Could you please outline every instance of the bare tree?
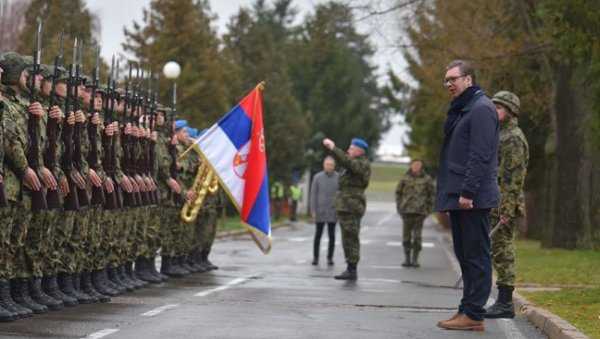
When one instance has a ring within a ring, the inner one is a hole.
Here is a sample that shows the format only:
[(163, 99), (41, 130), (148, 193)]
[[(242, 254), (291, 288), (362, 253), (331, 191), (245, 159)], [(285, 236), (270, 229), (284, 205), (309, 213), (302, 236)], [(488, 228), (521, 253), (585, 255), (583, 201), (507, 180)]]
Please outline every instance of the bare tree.
[(15, 50), (24, 26), (24, 15), (30, 3), (30, 0), (0, 0), (0, 52), (3, 52)]

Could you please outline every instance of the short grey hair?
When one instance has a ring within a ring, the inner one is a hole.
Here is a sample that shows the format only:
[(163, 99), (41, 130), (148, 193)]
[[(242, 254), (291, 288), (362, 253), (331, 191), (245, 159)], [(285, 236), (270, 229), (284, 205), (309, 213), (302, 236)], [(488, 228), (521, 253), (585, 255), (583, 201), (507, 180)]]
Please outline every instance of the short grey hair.
[(471, 63), (467, 61), (458, 59), (459, 60), (454, 60), (449, 63), (446, 67), (446, 71), (447, 71), (453, 68), (458, 67), (462, 76), (465, 76), (470, 75), (474, 84), (476, 84), (476, 75), (475, 70)]

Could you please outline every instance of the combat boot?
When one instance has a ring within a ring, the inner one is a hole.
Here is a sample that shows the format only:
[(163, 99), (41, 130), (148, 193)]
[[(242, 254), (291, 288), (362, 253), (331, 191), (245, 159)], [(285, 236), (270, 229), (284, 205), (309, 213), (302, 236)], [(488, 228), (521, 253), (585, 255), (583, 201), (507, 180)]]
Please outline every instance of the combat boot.
[(166, 275), (170, 277), (180, 278), (184, 276), (182, 272), (174, 269), (172, 265), (172, 258), (167, 256), (162, 256), (161, 263), (161, 273)]
[[(146, 260), (142, 257), (141, 256), (136, 259), (135, 266), (135, 270), (134, 272), (137, 278), (141, 279), (141, 280), (146, 282), (149, 283), (156, 280), (151, 274), (147, 268), (147, 264)], [(157, 282), (153, 282), (151, 283), (155, 283)]]
[(187, 264), (194, 270), (191, 272), (196, 273), (201, 273), (201, 267), (197, 261), (197, 257), (195, 255), (197, 251), (191, 251), (186, 258), (187, 262)]
[(511, 286), (502, 285), (498, 285), (498, 297), (495, 303), (486, 309), (485, 318), (493, 319), (500, 318), (515, 318), (514, 305), (512, 299), (512, 294), (515, 288)]
[(412, 253), (412, 267), (413, 267), (417, 268), (421, 266), (420, 265), (418, 261), (419, 253), (421, 251), (414, 249)]
[(117, 284), (111, 280), (108, 273), (109, 269), (108, 265), (105, 269), (101, 270), (102, 274), (102, 278), (104, 283), (105, 284), (112, 289), (116, 291), (120, 294), (125, 293), (126, 291), (125, 287)]
[(410, 249), (404, 251), (405, 255), (405, 259), (403, 263), (401, 265), (404, 267), (408, 267), (412, 266), (411, 257), (411, 253)]
[(198, 272), (203, 273), (209, 271), (206, 258), (204, 255), (204, 251), (199, 251), (197, 254), (198, 266), (200, 267), (200, 271)]
[(19, 318), (19, 317), (18, 313), (14, 312), (12, 312), (0, 306), (0, 322), (11, 322)]
[(128, 288), (125, 283), (121, 280), (118, 274), (117, 269), (116, 267), (107, 267), (106, 271), (109, 281), (111, 282), (123, 292), (123, 293), (127, 291), (129, 292), (133, 291), (133, 288), (131, 287)]
[(29, 308), (25, 308), (14, 302), (11, 295), (10, 290), (10, 283), (5, 280), (0, 280), (0, 305), (7, 310), (13, 313), (15, 313), (21, 318), (30, 317), (34, 314)]
[(119, 296), (120, 292), (114, 289), (110, 288), (110, 286), (105, 282), (104, 278), (105, 270), (97, 270), (92, 272), (91, 277), (91, 282), (93, 286), (99, 293), (112, 297)]
[(69, 296), (77, 299), (80, 304), (88, 304), (93, 302), (93, 299), (89, 296), (75, 289), (74, 284), (74, 275), (70, 273), (59, 273), (57, 280), (59, 287), (61, 291)]
[(348, 263), (347, 270), (336, 276), (334, 278), (338, 280), (343, 280), (356, 281), (357, 279), (357, 271), (356, 266), (358, 265), (354, 264)]
[(94, 287), (91, 280), (91, 275), (88, 271), (83, 271), (80, 276), (80, 285), (81, 291), (90, 296), (98, 300), (98, 302), (104, 303), (112, 300), (108, 295), (105, 295), (97, 291)]
[(146, 271), (150, 273), (153, 276), (159, 279), (164, 282), (165, 281), (169, 280), (169, 276), (162, 274), (157, 270), (155, 261), (157, 257), (150, 257), (152, 258), (145, 260), (146, 266)]
[(217, 268), (219, 267), (213, 264), (212, 263), (208, 258), (210, 251), (204, 250), (202, 250), (201, 253), (201, 261), (208, 271), (219, 269)]
[(63, 303), (64, 306), (75, 306), (79, 304), (76, 298), (70, 296), (62, 292), (59, 288), (57, 281), (57, 275), (53, 275), (51, 276), (46, 276), (42, 278), (41, 285), (42, 289), (46, 294), (54, 299), (59, 300)]
[(137, 288), (144, 288), (148, 286), (149, 286), (149, 282), (146, 281), (141, 279), (140, 278), (133, 268), (133, 262), (131, 261), (127, 261), (124, 267), (125, 271), (126, 276), (127, 275)]
[(38, 304), (47, 306), (49, 310), (60, 310), (64, 308), (64, 304), (60, 301), (53, 298), (44, 293), (41, 288), (41, 284), (40, 280), (36, 278), (28, 279), (28, 288), (30, 297)]
[(15, 302), (23, 307), (30, 309), (34, 314), (40, 314), (47, 313), (49, 310), (47, 306), (38, 304), (30, 298), (28, 291), (28, 284), (27, 280), (11, 280), (11, 293), (12, 297)]
[(72, 275), (73, 285), (75, 291), (80, 294), (85, 295), (90, 298), (92, 303), (100, 302), (99, 301), (99, 299), (93, 295), (89, 294), (84, 291), (83, 290), (81, 286), (81, 272), (77, 272)]
[(140, 287), (136, 287), (136, 286), (130, 278), (125, 274), (125, 270), (123, 265), (121, 265), (115, 268), (118, 278), (122, 281), (128, 292), (131, 292), (136, 290), (137, 289), (142, 288)]
[(187, 270), (181, 266), (180, 257), (171, 257), (171, 264), (173, 269), (183, 275), (186, 275), (190, 273), (190, 272), (191, 271)]
[(185, 271), (187, 271), (185, 274), (195, 273), (191, 267), (187, 264), (187, 256), (179, 256), (178, 258), (177, 256), (178, 266), (181, 268)]

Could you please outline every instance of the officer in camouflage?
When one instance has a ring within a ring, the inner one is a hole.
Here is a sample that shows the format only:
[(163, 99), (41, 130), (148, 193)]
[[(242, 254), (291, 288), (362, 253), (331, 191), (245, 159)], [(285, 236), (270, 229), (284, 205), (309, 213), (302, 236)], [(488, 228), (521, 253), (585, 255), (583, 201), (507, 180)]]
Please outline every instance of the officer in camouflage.
[(401, 215), (403, 222), (403, 244), (405, 255), (405, 260), (402, 266), (407, 267), (419, 267), (418, 258), (419, 253), (422, 247), (422, 229), (425, 218), (432, 212), (433, 204), (435, 197), (435, 190), (432, 178), (424, 171), (422, 162), (417, 159), (413, 159), (410, 164), (409, 171), (403, 176), (398, 184), (395, 192), (397, 208), (397, 212)]
[(338, 215), (338, 220), (340, 224), (342, 233), (342, 243), (347, 263), (347, 270), (333, 278), (340, 280), (348, 280), (353, 281), (357, 280), (357, 267), (360, 257), (360, 243), (359, 239), (360, 227), (360, 221), (365, 212), (366, 206), (366, 198), (364, 192), (369, 183), (370, 173), (370, 162), (366, 155), (369, 146), (364, 140), (357, 138), (353, 138), (349, 147), (346, 153), (339, 148), (335, 147), (335, 143), (331, 140), (327, 138), (323, 140), (323, 145), (332, 152), (332, 154), (343, 170), (340, 175), (338, 190), (335, 200), (335, 209)]
[(497, 279), (498, 297), (495, 303), (486, 310), (485, 318), (513, 318), (515, 314), (512, 299), (515, 283), (515, 276), (514, 272), (515, 256), (513, 240), (515, 231), (517, 227), (519, 218), (525, 215), (523, 188), (526, 175), (529, 157), (529, 150), (527, 141), (522, 131), (519, 127), (517, 118), (520, 113), (520, 100), (515, 94), (507, 91), (500, 91), (494, 95), (491, 102), (495, 103), (501, 125), (500, 136), (498, 178), (500, 193), (500, 204), (498, 208), (493, 210), (491, 214), (491, 225), (499, 225), (491, 238), (491, 252), (493, 266), (496, 270), (498, 275)]

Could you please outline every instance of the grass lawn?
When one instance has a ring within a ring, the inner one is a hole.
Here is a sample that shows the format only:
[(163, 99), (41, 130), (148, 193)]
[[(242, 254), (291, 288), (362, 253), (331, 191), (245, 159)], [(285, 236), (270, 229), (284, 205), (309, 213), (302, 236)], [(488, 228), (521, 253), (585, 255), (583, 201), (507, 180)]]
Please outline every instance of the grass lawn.
[(401, 177), (405, 174), (408, 169), (408, 165), (378, 163), (372, 163), (371, 168), (371, 174), (369, 186), (367, 189), (368, 192), (389, 193), (393, 193)]
[(526, 285), (553, 286), (564, 287), (559, 291), (549, 291), (539, 292), (519, 291), (523, 295), (536, 305), (547, 309), (568, 321), (584, 333), (593, 338), (600, 339), (600, 251), (573, 251), (558, 249), (540, 249), (540, 241), (516, 240), (517, 263), (516, 268), (517, 284), (521, 286)]

